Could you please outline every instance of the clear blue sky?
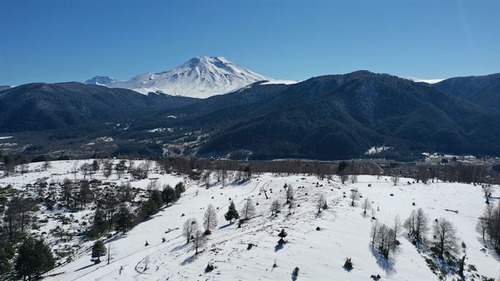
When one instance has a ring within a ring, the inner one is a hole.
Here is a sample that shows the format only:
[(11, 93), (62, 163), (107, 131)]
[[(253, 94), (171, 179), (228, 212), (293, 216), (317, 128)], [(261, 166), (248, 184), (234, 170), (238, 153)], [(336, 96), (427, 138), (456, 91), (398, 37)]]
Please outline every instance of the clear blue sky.
[(476, 75), (500, 72), (500, 0), (481, 1), (423, 0), (419, 1), (401, 0), (388, 1), (380, 0), (355, 1), (315, 0), (294, 1), (276, 0), (231, 0), (177, 1), (45, 0), (0, 0), (0, 85), (34, 82), (83, 81), (95, 75), (108, 75), (118, 79), (126, 79), (140, 73), (168, 70), (195, 56), (222, 56), (253, 71), (275, 78), (300, 80), (319, 75), (345, 73), (361, 69), (420, 78), (442, 78), (456, 76)]

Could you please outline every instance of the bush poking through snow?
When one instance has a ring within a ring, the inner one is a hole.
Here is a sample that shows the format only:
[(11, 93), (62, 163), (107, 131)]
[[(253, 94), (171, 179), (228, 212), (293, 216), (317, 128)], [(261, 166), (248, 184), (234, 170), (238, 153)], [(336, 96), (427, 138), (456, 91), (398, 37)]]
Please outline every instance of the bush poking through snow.
[(214, 263), (209, 262), (206, 267), (205, 270), (206, 273), (213, 271), (215, 268), (213, 264)]
[(346, 258), (343, 268), (347, 271), (349, 272), (350, 271), (353, 269), (353, 264), (351, 258)]
[(280, 233), (277, 235), (280, 237), (280, 241), (279, 239), (278, 243), (280, 246), (286, 243), (286, 241), (284, 239), (287, 235), (286, 231), (283, 228)]

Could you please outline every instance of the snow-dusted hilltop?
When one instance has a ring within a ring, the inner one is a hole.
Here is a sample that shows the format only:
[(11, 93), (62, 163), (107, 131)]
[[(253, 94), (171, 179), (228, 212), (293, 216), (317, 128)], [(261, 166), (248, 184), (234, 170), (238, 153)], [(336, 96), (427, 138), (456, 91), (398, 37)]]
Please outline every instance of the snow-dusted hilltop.
[(401, 78), (413, 81), (414, 82), (423, 82), (429, 84), (435, 84), (440, 82), (446, 79), (424, 79), (413, 77), (401, 77)]
[(108, 76), (96, 76), (91, 79), (85, 81), (85, 84), (95, 85), (99, 85), (104, 86), (112, 84), (117, 82), (115, 79)]
[(95, 77), (84, 82), (88, 84), (97, 84), (115, 88), (124, 88), (131, 89), (144, 94), (151, 92), (161, 92), (166, 94), (200, 98), (206, 98), (215, 95), (227, 93), (249, 85), (256, 82), (266, 80), (273, 80), (265, 76), (256, 73), (231, 62), (223, 57), (212, 57), (206, 56), (202, 57), (193, 58), (172, 70), (158, 73), (147, 73), (138, 75), (126, 81), (117, 81), (108, 77)]

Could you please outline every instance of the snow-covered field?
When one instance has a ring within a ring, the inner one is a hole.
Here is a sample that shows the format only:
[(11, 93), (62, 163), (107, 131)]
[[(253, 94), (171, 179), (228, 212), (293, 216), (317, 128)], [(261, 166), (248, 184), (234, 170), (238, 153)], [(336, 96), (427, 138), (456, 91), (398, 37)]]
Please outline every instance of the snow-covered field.
[[(423, 257), (403, 234), (399, 239), (401, 244), (389, 261), (378, 260), (370, 245), (371, 211), (364, 217), (361, 203), (366, 198), (370, 199), (375, 216), (380, 223), (392, 225), (396, 214), (404, 221), (412, 211), (422, 207), (432, 223), (437, 218), (445, 217), (455, 225), (460, 242), (464, 242), (466, 247), (461, 249), (460, 256), (467, 254), (466, 264), (476, 266), (478, 274), (493, 278), (500, 278), (500, 258), (489, 249), (482, 250), (484, 246), (479, 233), (475, 230), (476, 224), (486, 205), (480, 186), (452, 183), (412, 183), (414, 179), (402, 179), (395, 187), (389, 177), (359, 176), (357, 183), (341, 184), (338, 178), (319, 180), (314, 176), (294, 175), (278, 176), (270, 174), (252, 175), (251, 181), (229, 184), (224, 187), (219, 183), (212, 183), (208, 189), (202, 182), (186, 182), (187, 190), (176, 204), (163, 209), (151, 219), (140, 224), (127, 233), (106, 241), (106, 247), (110, 244), (111, 258), (110, 265), (105, 261), (95, 265), (91, 260), (90, 250), (85, 250), (93, 244), (88, 242), (70, 264), (56, 268), (48, 273), (47, 280), (292, 280), (291, 271), (298, 266), (300, 270), (297, 280), (371, 280), (369, 276), (380, 274), (382, 280), (438, 280), (427, 265)], [(206, 208), (210, 203), (217, 209), (218, 228), (210, 235), (202, 253), (196, 255), (182, 235), (183, 223), (189, 218), (196, 218), (201, 226)], [(0, 179), (0, 186), (11, 184), (18, 188), (41, 177), (59, 180), (72, 177), (71, 169), (75, 165), (68, 161), (53, 162), (49, 171), (29, 173)], [(239, 211), (249, 197), (256, 205), (256, 216), (238, 228), (238, 223), (229, 224), (223, 217), (232, 199)], [(153, 169), (150, 175), (161, 183), (175, 185), (182, 177), (159, 173)], [(285, 201), (285, 184), (292, 185), (295, 191), (295, 199), (291, 214)], [(349, 193), (354, 186), (358, 188), (363, 196), (353, 208), (350, 204)], [(326, 197), (329, 208), (318, 215), (316, 202), (321, 193)], [(270, 205), (277, 198), (284, 207), (277, 217), (271, 216)], [(287, 242), (282, 248), (277, 247), (281, 228), (288, 232)], [(349, 272), (342, 267), (347, 256), (353, 259), (354, 269)], [(151, 180), (133, 182), (134, 186), (145, 188)], [(204, 270), (210, 261), (216, 268), (207, 274)], [(495, 186), (492, 198), (500, 197), (500, 187)], [(261, 190), (263, 186), (267, 190), (268, 200)], [(35, 164), (30, 164), (29, 171), (36, 170)], [(114, 174), (110, 180), (120, 181)], [(498, 204), (498, 199), (492, 199), (493, 204)], [(57, 227), (52, 222), (48, 227)], [(255, 246), (248, 249), (250, 243)]]

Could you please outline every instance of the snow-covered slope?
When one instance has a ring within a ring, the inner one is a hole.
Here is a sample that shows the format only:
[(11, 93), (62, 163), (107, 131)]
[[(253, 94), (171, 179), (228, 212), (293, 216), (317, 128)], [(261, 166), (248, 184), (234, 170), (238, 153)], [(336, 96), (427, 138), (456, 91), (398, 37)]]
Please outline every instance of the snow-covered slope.
[[(447, 183), (411, 183), (413, 179), (401, 179), (401, 183), (394, 187), (389, 177), (359, 176), (357, 183), (341, 184), (338, 178), (320, 180), (313, 176), (299, 175), (281, 176), (270, 174), (257, 175), (244, 182), (236, 182), (237, 174), (229, 172), (228, 180), (232, 182), (224, 187), (216, 181), (214, 174), (209, 188), (202, 182), (186, 182), (187, 190), (178, 202), (162, 210), (151, 219), (140, 224), (124, 235), (119, 235), (105, 241), (110, 246), (111, 258), (110, 263), (93, 264), (89, 249), (94, 241), (81, 241), (79, 254), (70, 258), (72, 262), (57, 268), (46, 274), (45, 280), (258, 280), (293, 280), (290, 273), (297, 266), (300, 270), (297, 280), (371, 280), (369, 276), (379, 274), (383, 280), (438, 280), (426, 264), (425, 251), (419, 250), (403, 235), (398, 239), (401, 243), (388, 261), (380, 258), (370, 247), (371, 212), (365, 217), (359, 201), (353, 208), (350, 204), (349, 193), (355, 186), (362, 193), (363, 199), (368, 198), (372, 202), (373, 214), (379, 223), (392, 224), (397, 214), (404, 221), (413, 209), (422, 208), (431, 221), (443, 217), (452, 222), (457, 229), (457, 235), (466, 247), (460, 249), (459, 255), (467, 254), (467, 281), (474, 275), (474, 280), (482, 280), (478, 274), (496, 278), (500, 273), (499, 260), (491, 248), (485, 249), (480, 234), (476, 232), (475, 226), (485, 207), (481, 187), (469, 184)], [(61, 161), (53, 163), (48, 171), (40, 171), (41, 164), (29, 164), (27, 173), (1, 178), (0, 185), (12, 184), (14, 188), (22, 189), (25, 184), (35, 182), (38, 178), (58, 182), (65, 178), (83, 178), (81, 174), (72, 175), (70, 170), (84, 162)], [(218, 226), (208, 238), (208, 243), (197, 256), (182, 235), (182, 227), (187, 218), (196, 218), (201, 224), (208, 204), (213, 204), (217, 212)], [(248, 199), (252, 199), (256, 206), (256, 215), (239, 228), (237, 223), (229, 224), (223, 217), (231, 200), (235, 203), (239, 212)], [(161, 184), (174, 184), (183, 178), (166, 174), (153, 168), (148, 179), (130, 182), (135, 187), (145, 190), (152, 178)], [(292, 185), (295, 191), (295, 202), (291, 211), (285, 203), (285, 184)], [(54, 212), (49, 212), (41, 218), (48, 218), (50, 223), (38, 231), (50, 232), (50, 228), (66, 226), (60, 222), (50, 220)], [(322, 193), (326, 198), (329, 208), (318, 215), (316, 205), (317, 199)], [(270, 205), (275, 200), (279, 200), (283, 210), (276, 216), (270, 216)], [(282, 247), (277, 246), (278, 234), (281, 229), (286, 229), (288, 242)], [(347, 257), (352, 258), (354, 269), (348, 273), (342, 266)], [(114, 175), (108, 180), (119, 182), (131, 176), (125, 173), (121, 180)], [(216, 267), (212, 272), (204, 273), (205, 267), (210, 262)], [(74, 218), (93, 217), (87, 210), (84, 214), (76, 213)], [(498, 198), (500, 188), (495, 186), (492, 198)], [(94, 175), (94, 179), (105, 179), (101, 174)], [(266, 188), (269, 199), (265, 198), (262, 188)]]
[(158, 73), (147, 73), (138, 75), (126, 81), (117, 81), (108, 77), (95, 77), (85, 82), (87, 83), (98, 84), (110, 87), (131, 89), (144, 94), (151, 92), (161, 92), (166, 94), (192, 97), (199, 98), (206, 98), (215, 95), (228, 93), (259, 81), (268, 80), (272, 79), (249, 70), (231, 62), (223, 57), (210, 57), (206, 56), (193, 58), (172, 70)]

